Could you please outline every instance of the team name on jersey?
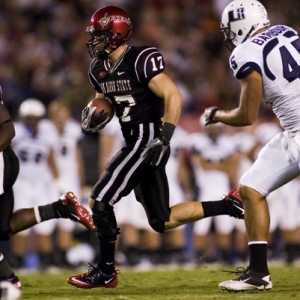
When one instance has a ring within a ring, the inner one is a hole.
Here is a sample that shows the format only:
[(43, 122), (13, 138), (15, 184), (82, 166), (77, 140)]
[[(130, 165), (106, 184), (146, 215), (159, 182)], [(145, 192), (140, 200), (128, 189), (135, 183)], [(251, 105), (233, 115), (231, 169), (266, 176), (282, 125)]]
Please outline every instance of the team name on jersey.
[(258, 45), (262, 45), (267, 41), (277, 36), (283, 32), (288, 30), (287, 29), (287, 28), (283, 26), (276, 26), (276, 27), (272, 29), (262, 33), (257, 36), (256, 37), (256, 38), (252, 40), (252, 42), (258, 44)]
[(104, 94), (105, 93), (118, 92), (122, 92), (131, 91), (132, 89), (130, 84), (130, 80), (112, 80), (114, 81), (109, 81), (102, 83), (100, 83), (100, 86)]

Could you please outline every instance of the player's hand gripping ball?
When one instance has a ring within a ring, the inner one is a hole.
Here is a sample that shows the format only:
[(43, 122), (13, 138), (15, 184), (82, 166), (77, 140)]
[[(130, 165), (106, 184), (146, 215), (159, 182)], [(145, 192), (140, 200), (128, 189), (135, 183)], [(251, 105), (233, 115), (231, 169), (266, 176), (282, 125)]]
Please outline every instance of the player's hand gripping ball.
[(110, 101), (106, 98), (93, 98), (88, 104), (82, 111), (82, 123), (81, 125), (83, 133), (88, 134), (97, 132), (104, 128), (111, 120), (114, 114), (114, 109)]

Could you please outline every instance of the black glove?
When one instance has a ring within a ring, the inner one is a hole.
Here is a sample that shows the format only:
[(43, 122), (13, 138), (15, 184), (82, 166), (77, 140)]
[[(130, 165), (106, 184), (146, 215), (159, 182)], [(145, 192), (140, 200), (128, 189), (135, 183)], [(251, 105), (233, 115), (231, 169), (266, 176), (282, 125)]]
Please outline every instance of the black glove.
[(109, 119), (107, 112), (103, 110), (101, 110), (98, 114), (94, 115), (94, 113), (96, 109), (96, 107), (90, 107), (90, 108), (87, 106), (83, 109), (82, 114), (82, 122), (81, 126), (83, 134), (89, 134), (97, 132), (101, 130), (105, 124)]
[(216, 106), (211, 106), (213, 107), (206, 108), (204, 114), (205, 121), (204, 125), (207, 126), (207, 125), (217, 123), (217, 122), (212, 120), (213, 117), (215, 112), (220, 109)]
[(164, 155), (169, 148), (169, 142), (168, 142), (160, 137), (157, 137), (149, 142), (146, 146), (141, 155), (142, 158), (144, 158), (144, 162), (150, 164), (150, 166), (158, 166), (161, 162)]

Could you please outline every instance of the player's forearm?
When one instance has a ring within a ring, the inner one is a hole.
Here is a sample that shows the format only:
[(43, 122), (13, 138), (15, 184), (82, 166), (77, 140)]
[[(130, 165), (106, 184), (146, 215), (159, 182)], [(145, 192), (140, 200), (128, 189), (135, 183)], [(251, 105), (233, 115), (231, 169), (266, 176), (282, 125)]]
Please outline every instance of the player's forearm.
[(182, 104), (183, 100), (181, 95), (175, 94), (173, 95), (172, 95), (167, 99), (166, 99), (164, 104), (165, 106), (164, 110), (164, 114), (163, 121), (169, 123), (170, 123), (176, 126), (178, 124), (180, 117), (182, 108)]
[(252, 125), (255, 120), (250, 116), (242, 110), (240, 108), (236, 108), (232, 110), (217, 110), (213, 116), (213, 120), (217, 122), (221, 122), (228, 125), (235, 126), (245, 126)]

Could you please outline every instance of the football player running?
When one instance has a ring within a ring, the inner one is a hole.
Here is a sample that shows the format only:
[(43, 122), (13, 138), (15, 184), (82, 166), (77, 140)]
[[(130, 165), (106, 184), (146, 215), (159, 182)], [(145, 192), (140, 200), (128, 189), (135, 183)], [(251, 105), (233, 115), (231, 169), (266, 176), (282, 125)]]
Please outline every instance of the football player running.
[[(164, 72), (165, 66), (163, 56), (155, 47), (138, 47), (130, 46), (126, 43), (132, 36), (132, 26), (130, 18), (124, 10), (113, 6), (107, 6), (96, 11), (92, 17), (86, 31), (92, 37), (86, 44), (93, 59), (90, 64), (89, 73), (90, 80), (96, 91), (96, 97), (107, 97), (111, 102), (118, 118), (126, 145), (108, 163), (102, 176), (93, 188), (89, 201), (93, 214), (93, 218), (99, 243), (100, 256), (96, 266), (92, 266), (88, 272), (68, 278), (68, 283), (77, 287), (87, 289), (100, 287), (115, 288), (118, 283), (118, 278), (114, 263), (115, 249), (115, 244), (119, 231), (113, 208), (114, 204), (134, 190), (137, 199), (143, 206), (146, 212), (150, 226), (156, 231), (161, 233), (168, 229), (206, 217), (225, 214), (243, 219), (243, 204), (239, 199), (239, 195), (235, 194), (236, 198), (231, 194), (220, 201), (199, 203), (191, 202), (180, 203), (169, 209), (169, 189), (165, 168), (170, 152), (170, 141), (180, 116), (182, 104), (182, 97), (175, 84)], [(93, 115), (94, 110), (85, 108), (82, 115), (82, 129), (84, 133), (97, 132), (102, 124), (106, 122), (107, 116), (104, 110), (97, 115)]]
[(300, 109), (299, 105), (300, 97), (300, 42), (298, 34), (294, 29), (284, 25), (269, 27), (270, 23), (265, 7), (257, 0), (234, 0), (226, 7), (222, 15), (221, 30), (225, 36), (225, 43), (233, 51), (229, 59), (230, 67), (234, 75), (240, 82), (241, 90), (239, 107), (231, 110), (222, 110), (217, 107), (210, 107), (205, 110), (207, 124), (219, 122), (234, 126), (245, 126), (253, 124), (258, 117), (261, 99), (270, 104), (284, 131), (278, 134), (265, 145), (253, 165), (240, 179), (239, 191), (245, 205), (245, 223), (249, 242), (250, 260), (249, 266), (242, 272), (238, 278), (220, 283), (219, 287), (224, 290), (236, 291), (272, 289), (272, 283), (267, 263), (267, 242), (270, 220), (268, 206), (266, 198), (270, 193), (299, 175), (300, 153)]

